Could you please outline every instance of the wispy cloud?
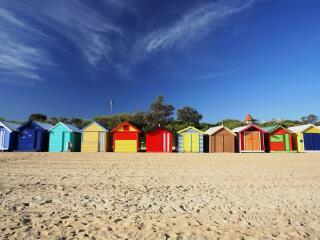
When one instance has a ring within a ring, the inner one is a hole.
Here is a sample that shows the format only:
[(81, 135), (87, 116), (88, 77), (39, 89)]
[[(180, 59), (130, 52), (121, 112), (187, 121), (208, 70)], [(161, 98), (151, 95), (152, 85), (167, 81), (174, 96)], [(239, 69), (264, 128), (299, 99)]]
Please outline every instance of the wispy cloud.
[[(85, 4), (79, 1), (73, 0), (69, 0), (67, 1), (55, 1), (52, 5), (51, 1), (45, 1), (38, 9), (37, 15), (44, 23), (58, 31), (72, 42), (80, 51), (89, 63), (95, 66), (104, 60), (109, 61), (112, 48), (112, 43), (111, 39), (122, 35), (123, 33), (121, 27), (112, 23), (99, 14), (97, 11)], [(51, 8), (48, 8), (48, 3)]]
[(147, 55), (155, 52), (174, 47), (178, 47), (187, 43), (191, 40), (204, 36), (207, 33), (216, 29), (222, 21), (233, 15), (250, 7), (254, 2), (254, 0), (230, 0), (226, 1), (220, 1), (203, 5), (193, 9), (181, 17), (181, 19), (177, 21), (170, 26), (162, 29), (151, 32), (137, 42), (136, 48), (142, 49), (142, 55)]
[(28, 46), (16, 40), (12, 37), (0, 34), (0, 74), (1, 76), (0, 81), (10, 82), (15, 76), (14, 83), (25, 85), (31, 85), (37, 82), (45, 81), (38, 73), (37, 73), (40, 67), (44, 65), (48, 62), (46, 53), (40, 49)]
[[(151, 31), (147, 31), (142, 37), (138, 33), (128, 34), (128, 30), (117, 21), (95, 7), (89, 1), (73, 0), (64, 1), (60, 0), (53, 1), (49, 0), (27, 1), (17, 3), (9, 1), (0, 6), (0, 81), (7, 81), (6, 76), (16, 76), (24, 83), (33, 84), (44, 80), (40, 73), (40, 68), (52, 66), (52, 54), (55, 49), (47, 49), (48, 45), (64, 49), (74, 56), (78, 54), (87, 62), (88, 68), (95, 68), (107, 69), (122, 79), (130, 79), (132, 71), (137, 65), (148, 58), (152, 54), (174, 48), (180, 48), (216, 29), (223, 21), (231, 16), (248, 8), (253, 5), (254, 0), (222, 0), (212, 3), (204, 3), (177, 17), (177, 20), (167, 25)], [(135, 17), (137, 11), (129, 0), (104, 0), (100, 2), (106, 9), (110, 6), (111, 12), (126, 10), (128, 14), (134, 10)]]

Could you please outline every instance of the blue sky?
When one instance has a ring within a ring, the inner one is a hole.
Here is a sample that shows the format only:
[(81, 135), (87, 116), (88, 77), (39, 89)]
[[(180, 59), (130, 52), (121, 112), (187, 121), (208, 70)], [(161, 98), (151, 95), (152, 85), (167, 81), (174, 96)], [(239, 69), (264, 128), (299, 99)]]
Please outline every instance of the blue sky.
[(146, 110), (153, 99), (158, 95), (164, 95), (166, 100), (177, 108), (187, 105), (193, 106), (204, 115), (204, 121), (213, 122), (226, 118), (234, 118), (243, 119), (246, 113), (250, 113), (261, 121), (279, 117), (295, 119), (309, 113), (319, 114), (320, 66), (320, 2), (316, 0), (293, 1), (289, 0), (239, 0), (211, 1), (163, 0), (159, 1), (139, 0), (38, 0), (1, 0), (0, 5), (0, 60), (1, 106), (0, 115), (10, 119), (24, 120), (30, 113), (40, 112), (52, 116), (78, 116), (89, 119), (95, 116), (109, 113), (108, 100), (113, 99), (115, 113)]

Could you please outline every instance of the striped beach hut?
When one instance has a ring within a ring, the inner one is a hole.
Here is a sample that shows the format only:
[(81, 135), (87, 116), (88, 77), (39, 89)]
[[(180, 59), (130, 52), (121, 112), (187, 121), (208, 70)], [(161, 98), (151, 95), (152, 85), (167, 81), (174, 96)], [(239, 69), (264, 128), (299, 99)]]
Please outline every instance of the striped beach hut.
[(18, 129), (19, 133), (18, 134), (17, 151), (46, 151), (48, 150), (49, 136), (49, 132), (48, 132), (53, 126), (52, 124), (33, 121), (29, 121), (21, 125)]
[(178, 152), (193, 153), (203, 153), (204, 149), (204, 132), (191, 126), (188, 127), (178, 132)]
[(215, 126), (217, 127), (212, 127), (205, 131), (205, 134), (208, 135), (209, 141), (209, 151), (210, 153), (217, 152), (231, 152), (231, 153), (235, 152), (235, 144), (236, 134), (229, 129), (224, 126)]
[(57, 124), (49, 130), (49, 152), (79, 152), (80, 150), (81, 136), (81, 130), (76, 127), (72, 125), (60, 122)]
[(11, 151), (15, 149), (16, 149), (17, 145), (18, 135), (18, 129), (20, 126), (20, 124), (17, 124), (5, 121), (0, 121), (0, 151)]
[(113, 151), (116, 152), (138, 152), (140, 147), (139, 136), (141, 131), (136, 127), (132, 124), (128, 122), (123, 122), (117, 126), (111, 131), (113, 138)]
[(97, 122), (93, 121), (89, 125), (82, 129), (82, 137), (81, 148), (81, 152), (106, 152), (111, 150), (111, 140), (109, 130)]
[(318, 127), (312, 124), (306, 124), (308, 125), (303, 125), (291, 127), (288, 129), (294, 133), (293, 140), (293, 148), (299, 152), (315, 152), (320, 151), (320, 127)]
[(161, 127), (156, 127), (148, 132), (146, 135), (146, 151), (149, 152), (172, 152), (172, 133), (166, 129)]
[(269, 134), (267, 134), (266, 149), (269, 152), (289, 152), (293, 150), (292, 145), (292, 132), (284, 127), (279, 125), (275, 126), (271, 126), (262, 128)]

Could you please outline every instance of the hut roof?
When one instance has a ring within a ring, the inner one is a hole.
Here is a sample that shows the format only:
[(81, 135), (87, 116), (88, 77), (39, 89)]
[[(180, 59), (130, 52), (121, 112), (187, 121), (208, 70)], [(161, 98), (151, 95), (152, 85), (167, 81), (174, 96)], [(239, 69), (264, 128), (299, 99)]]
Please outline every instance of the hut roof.
[(235, 135), (235, 133), (229, 129), (223, 126), (215, 126), (217, 127), (212, 127), (205, 131), (205, 134), (209, 135), (213, 135), (214, 134), (222, 129), (225, 129), (234, 135)]
[(316, 126), (312, 124), (308, 124), (304, 125), (297, 126), (291, 127), (289, 127), (289, 130), (295, 133), (298, 133), (303, 132), (307, 130), (312, 127), (317, 128), (315, 129), (320, 129), (320, 127)]
[(191, 129), (203, 134), (206, 134), (204, 132), (194, 127), (190, 126), (188, 127), (183, 129), (179, 131), (178, 130), (178, 134), (186, 131)]
[(64, 122), (60, 122), (54, 126), (52, 128), (51, 127), (49, 131), (50, 131), (56, 127), (57, 126), (62, 124), (63, 125), (67, 128), (72, 132), (81, 133), (81, 130), (78, 128), (70, 124), (62, 123)]
[(106, 131), (107, 132), (109, 132), (109, 129), (102, 126), (103, 125), (95, 121), (92, 121), (92, 122), (83, 128), (82, 131), (83, 131), (89, 127), (94, 124), (96, 124)]
[(0, 125), (2, 125), (10, 132), (15, 131), (19, 130), (18, 129), (21, 125), (22, 124), (18, 124), (10, 122), (5, 121), (1, 121), (0, 123), (3, 123)]
[(264, 127), (263, 130), (267, 131), (265, 132), (269, 132), (269, 133), (274, 131), (275, 130), (279, 128), (282, 128), (291, 132), (290, 130), (280, 125), (274, 125), (276, 126), (272, 126)]
[(120, 128), (126, 125), (128, 125), (134, 128), (136, 131), (141, 132), (138, 128), (131, 123), (127, 121), (119, 124), (114, 128), (113, 128), (111, 132), (112, 132), (112, 133), (116, 131)]
[(261, 131), (266, 133), (267, 132), (263, 129), (253, 124), (245, 126), (244, 126), (233, 129), (232, 131), (236, 133), (242, 132), (252, 127), (257, 128), (255, 129), (261, 130)]

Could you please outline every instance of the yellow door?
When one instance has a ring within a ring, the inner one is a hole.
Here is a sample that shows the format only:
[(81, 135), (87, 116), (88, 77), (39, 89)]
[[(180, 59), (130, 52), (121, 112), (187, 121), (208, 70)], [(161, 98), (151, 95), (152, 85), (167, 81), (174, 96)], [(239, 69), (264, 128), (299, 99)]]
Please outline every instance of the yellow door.
[(135, 140), (116, 140), (115, 143), (115, 152), (137, 152), (137, 141)]
[(192, 136), (192, 152), (199, 152), (199, 134), (197, 133), (193, 133)]
[(99, 133), (97, 132), (85, 132), (84, 134), (83, 132), (82, 148), (82, 152), (97, 152), (98, 150), (98, 141)]
[(188, 133), (184, 133), (183, 136), (183, 151), (186, 152), (191, 152), (192, 148), (191, 147), (191, 134)]

